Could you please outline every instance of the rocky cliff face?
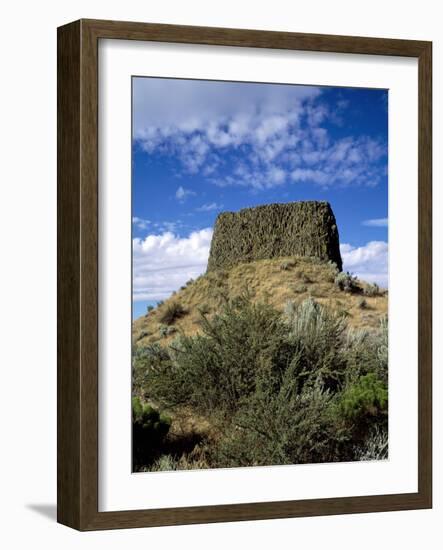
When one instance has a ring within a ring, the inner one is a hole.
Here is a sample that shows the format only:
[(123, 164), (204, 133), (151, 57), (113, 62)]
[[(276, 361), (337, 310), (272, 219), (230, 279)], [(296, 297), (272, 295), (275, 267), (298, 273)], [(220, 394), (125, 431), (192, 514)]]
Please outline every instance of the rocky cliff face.
[(339, 246), (339, 236), (334, 214), (328, 202), (307, 201), (282, 204), (272, 204), (251, 208), (247, 208), (235, 213), (229, 212), (221, 213), (216, 220), (207, 271), (228, 268), (243, 262), (291, 256), (311, 256), (335, 262), (341, 272), (342, 262)]

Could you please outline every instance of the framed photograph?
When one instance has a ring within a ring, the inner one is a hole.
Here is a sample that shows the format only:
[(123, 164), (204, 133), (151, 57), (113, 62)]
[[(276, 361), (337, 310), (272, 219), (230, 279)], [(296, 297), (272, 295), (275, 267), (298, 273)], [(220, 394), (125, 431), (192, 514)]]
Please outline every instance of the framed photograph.
[(431, 42), (89, 20), (80, 20), (58, 28), (58, 522), (80, 530), (91, 530), (430, 508), (432, 504), (431, 327), (432, 46)]

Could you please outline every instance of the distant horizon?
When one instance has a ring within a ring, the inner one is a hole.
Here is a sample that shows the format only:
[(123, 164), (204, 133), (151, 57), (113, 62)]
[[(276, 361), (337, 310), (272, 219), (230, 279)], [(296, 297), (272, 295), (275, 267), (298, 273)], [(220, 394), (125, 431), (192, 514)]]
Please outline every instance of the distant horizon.
[(165, 79), (133, 77), (133, 213), (133, 318), (140, 317), (147, 307), (167, 298), (190, 278), (195, 278), (205, 271), (216, 214), (272, 203), (284, 203), (310, 200), (329, 202), (337, 219), (344, 269), (367, 281), (388, 287), (388, 90)]

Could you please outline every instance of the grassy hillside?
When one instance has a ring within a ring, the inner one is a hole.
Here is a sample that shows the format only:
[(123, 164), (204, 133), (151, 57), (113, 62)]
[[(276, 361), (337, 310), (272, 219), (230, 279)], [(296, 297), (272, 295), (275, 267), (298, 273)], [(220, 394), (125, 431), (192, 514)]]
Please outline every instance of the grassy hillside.
[[(205, 276), (190, 284), (156, 310), (135, 322), (137, 343), (133, 349), (133, 466), (135, 471), (146, 471), (385, 459), (388, 455), (388, 327), (386, 319), (387, 295), (374, 286), (366, 285), (343, 273), (336, 273), (332, 265), (303, 260), (287, 260), (276, 262), (265, 261), (232, 269), (229, 273)], [(250, 291), (244, 291), (245, 278)]]
[(266, 302), (282, 312), (288, 302), (299, 304), (309, 297), (346, 317), (348, 325), (355, 328), (378, 329), (381, 318), (387, 314), (388, 302), (387, 293), (373, 285), (360, 281), (351, 282), (352, 288), (345, 290), (340, 282), (335, 265), (306, 257), (288, 257), (241, 264), (230, 269), (210, 272), (188, 283), (172, 296), (148, 313), (133, 322), (133, 340), (136, 347), (142, 347), (155, 342), (167, 345), (180, 333), (193, 336), (201, 331), (202, 312), (210, 319), (229, 298), (236, 297), (247, 291), (254, 302)]

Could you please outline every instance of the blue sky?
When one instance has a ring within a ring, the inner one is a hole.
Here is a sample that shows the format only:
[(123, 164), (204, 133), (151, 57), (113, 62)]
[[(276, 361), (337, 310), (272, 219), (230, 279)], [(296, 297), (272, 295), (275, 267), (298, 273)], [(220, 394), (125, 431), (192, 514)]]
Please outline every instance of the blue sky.
[(218, 213), (266, 203), (305, 200), (328, 200), (331, 204), (338, 222), (344, 268), (366, 279), (387, 286), (388, 227), (388, 90), (169, 79), (133, 77), (133, 180), (132, 184), (133, 224), (133, 302), (134, 317), (141, 315), (147, 306), (167, 297), (191, 277), (195, 278), (205, 270), (214, 221)]

